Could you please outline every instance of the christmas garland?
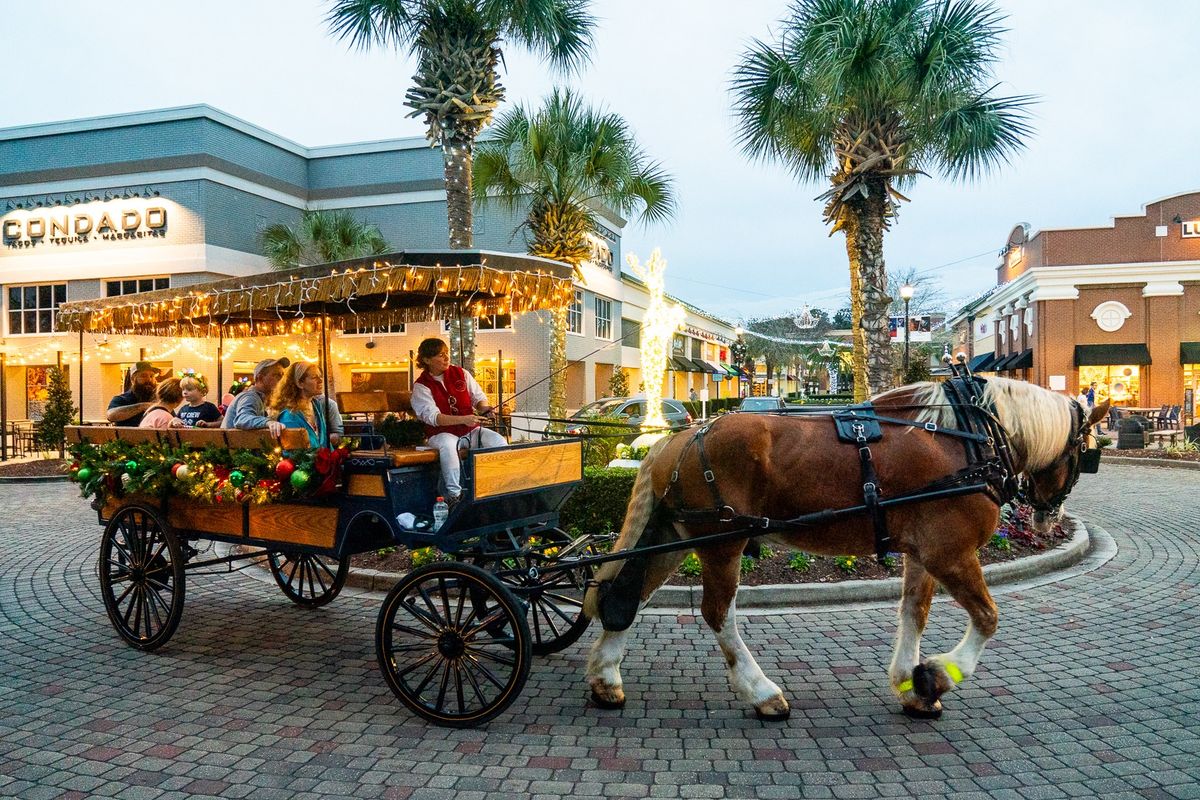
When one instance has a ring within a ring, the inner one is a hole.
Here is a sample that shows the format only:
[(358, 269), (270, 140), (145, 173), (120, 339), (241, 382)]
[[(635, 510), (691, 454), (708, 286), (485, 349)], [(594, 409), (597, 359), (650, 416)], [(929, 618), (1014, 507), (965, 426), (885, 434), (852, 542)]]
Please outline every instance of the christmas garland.
[(173, 494), (209, 503), (233, 503), (259, 505), (327, 495), (336, 491), (342, 472), (342, 465), (352, 448), (346, 443), (334, 449), (324, 448), (284, 453), (277, 448), (272, 451), (215, 447), (195, 450), (158, 443), (134, 443), (118, 440), (100, 444), (84, 443), (72, 445), (69, 450), (74, 459), (68, 470), (71, 479), (79, 484), (83, 498), (96, 496), (102, 503), (108, 497), (143, 495), (160, 498)]

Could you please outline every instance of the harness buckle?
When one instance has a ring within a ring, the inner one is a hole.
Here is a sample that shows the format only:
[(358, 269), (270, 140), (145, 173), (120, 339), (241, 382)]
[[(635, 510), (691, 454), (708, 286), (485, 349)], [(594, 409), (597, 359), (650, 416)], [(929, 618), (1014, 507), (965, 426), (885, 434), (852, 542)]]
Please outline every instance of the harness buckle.
[(763, 516), (760, 522), (760, 526), (764, 529), (770, 528), (770, 521), (769, 517)]
[(937, 432), (938, 428), (937, 424), (931, 421), (924, 424), (924, 429), (929, 432), (933, 433)]
[(715, 476), (712, 470), (710, 469), (704, 471), (703, 476), (706, 482), (711, 484), (715, 482)]
[(719, 522), (728, 523), (733, 521), (736, 515), (735, 509), (728, 505), (723, 505), (718, 511), (719, 515), (718, 520)]
[(863, 490), (865, 494), (868, 493), (873, 495), (877, 493), (878, 489), (876, 484), (873, 482), (866, 482), (863, 486)]
[(678, 481), (678, 470), (673, 471), (671, 476), (670, 483), (673, 484)]

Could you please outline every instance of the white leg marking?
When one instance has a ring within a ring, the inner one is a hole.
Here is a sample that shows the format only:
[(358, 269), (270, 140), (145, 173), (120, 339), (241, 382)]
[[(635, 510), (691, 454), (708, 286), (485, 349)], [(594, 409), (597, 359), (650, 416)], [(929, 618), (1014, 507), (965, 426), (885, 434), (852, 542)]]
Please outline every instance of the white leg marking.
[(727, 659), (729, 681), (734, 692), (741, 698), (756, 706), (775, 697), (783, 697), (780, 688), (766, 677), (738, 633), (735, 609), (735, 602), (731, 601), (721, 629), (716, 635), (718, 643)]
[(892, 685), (895, 686), (908, 679), (920, 661), (919, 651), (921, 638), (913, 610), (902, 601), (899, 613), (898, 628), (894, 648), (893, 658), (889, 670), (889, 675)]
[(591, 649), (587, 669), (587, 680), (594, 689), (598, 684), (608, 688), (620, 688), (622, 684), (619, 667), (625, 652), (629, 629), (625, 631), (603, 631)]
[(978, 632), (973, 624), (969, 622), (964, 637), (956, 647), (949, 652), (932, 657), (929, 661), (943, 666), (949, 662), (957, 666), (964, 680), (972, 675), (976, 668), (980, 657), (989, 637), (984, 636)]

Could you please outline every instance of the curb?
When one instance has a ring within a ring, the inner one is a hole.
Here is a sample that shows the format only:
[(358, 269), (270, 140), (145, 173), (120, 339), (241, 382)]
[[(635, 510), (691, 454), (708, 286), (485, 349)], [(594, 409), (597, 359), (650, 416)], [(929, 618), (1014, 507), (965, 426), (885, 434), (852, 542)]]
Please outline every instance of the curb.
[(69, 481), (69, 475), (53, 475), (51, 476), (0, 476), (0, 484), (10, 483), (14, 484), (33, 483), (45, 483)]
[[(897, 600), (901, 597), (902, 578), (809, 584), (787, 584), (739, 587), (737, 598), (738, 609), (784, 606), (805, 606)], [(984, 574), (989, 587), (1019, 581), (1059, 570), (1081, 561), (1089, 552), (1090, 538), (1084, 523), (1076, 516), (1067, 513), (1064, 522), (1074, 528), (1072, 538), (1062, 546), (1040, 554), (984, 567)], [(699, 586), (662, 586), (651, 598), (647, 608), (698, 608), (702, 590)], [(353, 569), (347, 576), (346, 586), (369, 591), (389, 591), (403, 575), (366, 569)]]
[(1166, 468), (1200, 470), (1200, 462), (1187, 461), (1174, 459), (1109, 456), (1102, 454), (1102, 463), (1122, 465), (1148, 466)]

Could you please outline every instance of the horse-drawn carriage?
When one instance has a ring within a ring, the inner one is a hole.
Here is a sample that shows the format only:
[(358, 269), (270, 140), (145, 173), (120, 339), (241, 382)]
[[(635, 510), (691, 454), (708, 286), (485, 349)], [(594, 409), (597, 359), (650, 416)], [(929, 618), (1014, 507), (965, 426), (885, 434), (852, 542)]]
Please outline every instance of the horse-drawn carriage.
[[(264, 561), (284, 595), (301, 606), (316, 607), (331, 602), (344, 586), (351, 556), (392, 546), (435, 547), (455, 560), (429, 564), (406, 575), (388, 594), (378, 617), (376, 647), (379, 664), (388, 685), (407, 706), (435, 723), (455, 726), (480, 724), (503, 711), (521, 692), (534, 653), (552, 653), (573, 643), (589, 624), (581, 605), (590, 567), (573, 565), (592, 547), (588, 537), (574, 541), (557, 528), (559, 507), (583, 477), (580, 441), (539, 442), (467, 453), (463, 463), (463, 497), (437, 531), (425, 524), (438, 493), (437, 452), (409, 447), (353, 450), (342, 462), (340, 488), (330, 495), (256, 504), (241, 496), (214, 503), (176, 491), (125, 493), (113, 482), (101, 487), (96, 505), (102, 526), (99, 568), (101, 592), (110, 621), (126, 643), (150, 651), (169, 641), (183, 613), (187, 573), (246, 560)], [(137, 305), (102, 300), (64, 305), (60, 325), (82, 332), (205, 336), (285, 333), (318, 323), (325, 355), (325, 326), (352, 316), (356, 325), (451, 317), (459, 312), (489, 313), (540, 310), (569, 302), (568, 268), (540, 259), (473, 252), (402, 255), (301, 270), (289, 275), (236, 279), (137, 296)], [(240, 452), (298, 452), (310, 446), (305, 431), (286, 430), (278, 442), (265, 430), (155, 429), (72, 426), (65, 432), (70, 445), (101, 448), (112, 442), (157, 446), (175, 454), (215, 447)], [(201, 558), (198, 542), (221, 542), (217, 556)]]

